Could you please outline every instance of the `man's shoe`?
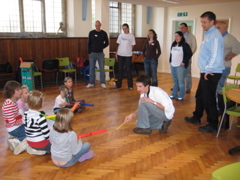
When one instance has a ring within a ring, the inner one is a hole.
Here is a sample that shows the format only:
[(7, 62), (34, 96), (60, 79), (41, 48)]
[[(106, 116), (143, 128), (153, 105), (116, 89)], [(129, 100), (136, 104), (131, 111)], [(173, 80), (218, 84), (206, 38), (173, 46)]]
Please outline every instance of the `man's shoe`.
[(89, 84), (85, 87), (88, 88), (94, 87), (94, 84)]
[(168, 120), (170, 121), (165, 121), (163, 122), (162, 129), (159, 129), (159, 132), (162, 133), (166, 133), (168, 129), (168, 128), (170, 125), (172, 121), (173, 120)]
[(142, 134), (151, 135), (152, 134), (152, 130), (148, 128), (135, 128), (134, 127), (133, 132), (137, 134)]
[(8, 145), (10, 149), (10, 150), (14, 151), (16, 147), (20, 144), (20, 141), (18, 139), (14, 138), (9, 138), (7, 141)]
[(208, 124), (204, 126), (198, 128), (199, 131), (204, 132), (211, 132), (209, 133), (213, 132), (216, 133), (217, 132), (217, 128), (212, 127), (212, 126)]
[(46, 154), (46, 151), (42, 150), (38, 150), (31, 148), (33, 147), (28, 146), (27, 149), (27, 153), (33, 155), (42, 155)]
[(201, 124), (200, 119), (201, 118), (197, 118), (193, 116), (194, 117), (186, 117), (184, 118), (188, 123), (192, 123), (198, 125), (200, 125)]
[(24, 140), (18, 144), (19, 145), (15, 147), (17, 148), (14, 149), (14, 154), (17, 155), (21, 153), (27, 149), (28, 145), (26, 138)]
[(111, 88), (113, 89), (119, 89), (120, 87), (115, 86), (113, 87)]
[(191, 90), (186, 90), (186, 93), (190, 93)]
[(106, 88), (106, 84), (102, 83), (101, 86), (102, 88)]

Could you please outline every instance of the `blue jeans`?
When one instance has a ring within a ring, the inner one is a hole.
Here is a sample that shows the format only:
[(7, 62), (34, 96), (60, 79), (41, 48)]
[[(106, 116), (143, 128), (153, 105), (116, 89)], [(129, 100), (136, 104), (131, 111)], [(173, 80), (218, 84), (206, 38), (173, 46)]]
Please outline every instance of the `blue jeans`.
[(132, 88), (133, 86), (133, 82), (131, 68), (132, 60), (132, 56), (128, 57), (122, 56), (118, 56), (118, 77), (117, 86), (119, 89), (122, 85), (122, 81), (124, 73), (123, 71), (124, 63), (126, 68), (127, 74), (128, 88)]
[(58, 165), (60, 166), (56, 165), (59, 167), (69, 167), (74, 165), (80, 158), (82, 156), (86, 153), (87, 153), (91, 146), (90, 145), (88, 142), (84, 142), (81, 149), (77, 154), (73, 155), (72, 154), (72, 159), (65, 164), (63, 165)]
[(25, 131), (25, 127), (23, 123), (21, 126), (20, 126), (16, 129), (8, 133), (11, 134), (9, 135), (16, 137), (21, 141), (25, 139), (26, 137)]
[(192, 86), (192, 82), (191, 67), (192, 61), (190, 58), (188, 65), (185, 79), (186, 85), (186, 90), (191, 90)]
[(154, 104), (146, 102), (141, 102), (143, 101), (139, 100), (138, 109), (138, 119), (136, 122), (136, 126), (140, 128), (146, 128), (157, 129), (161, 129), (164, 121), (168, 121), (169, 120), (166, 116), (164, 111), (161, 109), (155, 106)]
[(101, 84), (105, 84), (105, 77), (104, 64), (105, 62), (104, 55), (103, 51), (102, 53), (97, 53), (91, 52), (93, 53), (90, 53), (89, 57), (90, 69), (89, 84), (95, 84), (95, 69), (96, 61), (98, 61), (100, 72), (100, 82)]
[(158, 61), (154, 59), (146, 59), (145, 57), (144, 62), (144, 67), (146, 75), (151, 77), (152, 79), (152, 84), (150, 85), (154, 86), (158, 86), (157, 73), (157, 71)]
[(217, 88), (217, 92), (222, 91), (222, 87), (226, 86), (225, 85), (225, 82), (227, 78), (230, 73), (231, 69), (231, 67), (225, 67), (225, 68), (222, 73), (222, 75), (218, 83)]
[[(184, 98), (185, 94), (185, 79), (187, 71), (187, 69), (183, 66), (173, 67), (171, 64), (171, 69), (172, 77), (174, 85), (173, 90), (171, 95), (174, 97), (183, 98)], [(178, 88), (180, 91), (180, 92), (177, 96)]]

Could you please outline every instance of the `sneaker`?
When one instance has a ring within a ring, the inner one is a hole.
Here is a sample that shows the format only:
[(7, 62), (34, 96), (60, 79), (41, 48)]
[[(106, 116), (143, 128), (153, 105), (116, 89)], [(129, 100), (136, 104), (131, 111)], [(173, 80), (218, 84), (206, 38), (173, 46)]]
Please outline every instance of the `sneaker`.
[(28, 146), (27, 149), (27, 153), (33, 155), (42, 155), (46, 154), (46, 151), (42, 150), (38, 150), (31, 148), (33, 147)]
[(134, 89), (131, 87), (127, 88), (131, 91)]
[(89, 84), (85, 87), (88, 88), (94, 87), (94, 84)]
[(191, 90), (186, 90), (186, 93), (190, 93)]
[(18, 139), (14, 138), (8, 138), (7, 142), (10, 149), (10, 150), (14, 151), (16, 147), (20, 144), (20, 141)]
[(180, 97), (179, 98), (178, 96), (177, 101), (182, 101), (184, 99)]
[(93, 150), (89, 151), (80, 157), (78, 161), (81, 162), (85, 161), (86, 160), (90, 159), (94, 156), (94, 152), (92, 151)]
[(172, 95), (168, 96), (172, 99), (176, 98)]
[(149, 128), (135, 128), (134, 127), (133, 132), (137, 134), (142, 134), (151, 135), (152, 134), (152, 130)]
[(170, 125), (172, 121), (173, 120), (168, 120), (170, 121), (165, 121), (163, 122), (162, 129), (159, 129), (159, 132), (162, 133), (166, 133), (168, 129), (168, 128)]
[(216, 131), (217, 133), (217, 127), (215, 128), (209, 124), (206, 125), (198, 128), (199, 131), (204, 132), (211, 132), (209, 133), (213, 132), (215, 133)]
[(14, 154), (17, 155), (21, 153), (27, 149), (28, 145), (26, 138), (21, 142), (20, 142), (16, 148), (14, 150)]
[(200, 120), (201, 119), (196, 117), (192, 116), (194, 117), (185, 117), (184, 119), (189, 123), (194, 123), (192, 124), (200, 125), (201, 124)]
[(106, 84), (102, 83), (101, 86), (102, 88), (106, 88)]

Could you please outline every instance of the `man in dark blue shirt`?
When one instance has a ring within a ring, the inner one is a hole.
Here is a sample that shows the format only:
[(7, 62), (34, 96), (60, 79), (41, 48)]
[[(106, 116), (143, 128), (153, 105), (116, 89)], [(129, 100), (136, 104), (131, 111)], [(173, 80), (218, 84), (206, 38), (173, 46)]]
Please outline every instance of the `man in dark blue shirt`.
[(101, 30), (101, 22), (97, 20), (95, 23), (95, 30), (90, 31), (88, 38), (88, 51), (90, 63), (90, 71), (89, 84), (85, 87), (89, 88), (94, 87), (95, 81), (95, 69), (96, 61), (98, 60), (99, 67), (100, 71), (100, 81), (102, 88), (106, 88), (105, 78), (104, 63), (104, 56), (103, 49), (107, 47), (109, 44), (107, 33), (105, 31)]

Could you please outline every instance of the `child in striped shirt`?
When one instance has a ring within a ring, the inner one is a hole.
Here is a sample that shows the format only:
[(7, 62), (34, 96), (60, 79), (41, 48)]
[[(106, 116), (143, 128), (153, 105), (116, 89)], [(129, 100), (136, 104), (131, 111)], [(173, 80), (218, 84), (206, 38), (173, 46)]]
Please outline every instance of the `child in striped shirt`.
[(4, 102), (2, 108), (2, 112), (3, 118), (5, 122), (5, 125), (9, 134), (8, 141), (9, 148), (13, 151), (15, 155), (19, 154), (24, 151), (27, 147), (25, 130), (24, 125), (22, 120), (22, 116), (19, 112), (19, 111), (18, 107), (16, 103), (19, 98), (20, 98), (22, 93), (21, 84), (16, 81), (8, 81), (5, 85), (3, 94), (6, 100)]
[(29, 146), (26, 151), (30, 154), (42, 155), (48, 153), (50, 153), (50, 149), (51, 145), (49, 139), (49, 131), (50, 133), (48, 126), (47, 121), (44, 115), (41, 114), (40, 110), (42, 107), (44, 96), (42, 92), (35, 90), (31, 92), (30, 93), (27, 100), (29, 110), (24, 113), (25, 126), (25, 130), (27, 137), (27, 141)]

